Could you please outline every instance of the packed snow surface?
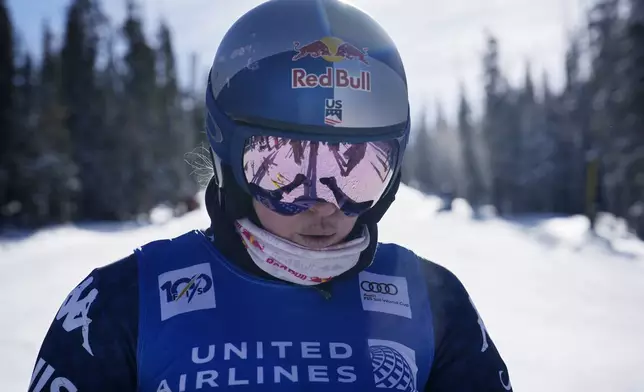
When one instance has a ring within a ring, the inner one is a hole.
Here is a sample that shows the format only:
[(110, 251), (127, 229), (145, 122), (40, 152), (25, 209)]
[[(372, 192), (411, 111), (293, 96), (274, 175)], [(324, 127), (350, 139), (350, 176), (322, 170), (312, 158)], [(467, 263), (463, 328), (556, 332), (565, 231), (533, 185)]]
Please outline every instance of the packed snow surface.
[[(461, 200), (454, 201), (452, 212), (439, 212), (441, 202), (403, 186), (396, 201), (381, 223), (380, 241), (398, 243), (448, 268), (458, 276), (470, 293), (509, 369), (514, 391), (585, 392), (589, 391), (644, 392), (644, 244), (632, 237), (618, 220), (603, 215), (596, 235), (589, 235), (587, 221), (582, 217), (549, 217), (537, 216), (503, 220), (486, 213), (484, 219), (472, 219), (471, 208)], [(40, 344), (60, 305), (71, 289), (93, 269), (129, 254), (131, 250), (152, 240), (173, 237), (195, 228), (204, 228), (208, 223), (207, 213), (202, 209), (176, 219), (159, 219), (155, 225), (121, 224), (97, 224), (51, 228), (18, 238), (0, 239), (0, 283), (4, 296), (0, 321), (0, 377), (3, 391), (26, 391)]]

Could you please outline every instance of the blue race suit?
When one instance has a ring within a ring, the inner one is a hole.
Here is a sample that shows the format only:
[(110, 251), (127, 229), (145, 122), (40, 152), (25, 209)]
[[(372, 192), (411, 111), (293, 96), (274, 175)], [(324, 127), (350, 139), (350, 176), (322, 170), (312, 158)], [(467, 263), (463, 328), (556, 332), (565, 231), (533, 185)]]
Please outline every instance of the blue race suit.
[(172, 240), (157, 241), (138, 249), (127, 258), (95, 270), (72, 291), (57, 313), (43, 343), (35, 365), (29, 391), (156, 392), (233, 391), (379, 391), (384, 388), (405, 391), (512, 391), (507, 369), (466, 291), (457, 278), (443, 267), (425, 260), (397, 245), (379, 244), (372, 265), (352, 276), (333, 283), (328, 295), (316, 287), (299, 286), (264, 279), (247, 273), (222, 255), (203, 231), (193, 231)]

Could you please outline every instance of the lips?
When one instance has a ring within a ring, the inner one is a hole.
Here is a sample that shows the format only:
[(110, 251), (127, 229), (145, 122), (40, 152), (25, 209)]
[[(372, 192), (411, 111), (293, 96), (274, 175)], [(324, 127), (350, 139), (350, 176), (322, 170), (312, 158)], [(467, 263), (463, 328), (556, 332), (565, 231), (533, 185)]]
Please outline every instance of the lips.
[(299, 233), (299, 235), (312, 238), (321, 238), (319, 239), (328, 238), (333, 236), (337, 233)]
[(321, 249), (331, 245), (335, 242), (335, 233), (333, 234), (328, 234), (322, 235), (318, 234), (314, 235), (308, 234), (299, 234), (300, 241), (296, 241), (301, 245), (316, 249)]

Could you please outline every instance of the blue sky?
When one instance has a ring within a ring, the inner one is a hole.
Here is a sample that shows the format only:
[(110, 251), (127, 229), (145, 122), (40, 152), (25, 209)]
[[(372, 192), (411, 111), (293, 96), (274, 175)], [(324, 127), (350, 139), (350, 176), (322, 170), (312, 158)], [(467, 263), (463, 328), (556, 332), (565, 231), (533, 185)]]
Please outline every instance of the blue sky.
[(66, 2), (59, 0), (49, 0), (45, 1), (31, 0), (8, 0), (11, 15), (14, 23), (27, 43), (29, 49), (34, 50), (39, 44), (42, 30), (41, 28), (44, 18), (50, 19), (51, 23), (57, 27), (61, 25), (64, 19), (64, 5)]
[[(522, 80), (526, 62), (530, 61), (538, 84), (542, 70), (547, 70), (554, 85), (562, 82), (566, 29), (580, 22), (582, 4), (587, 0), (347, 0), (369, 13), (383, 25), (398, 45), (409, 76), (413, 110), (426, 102), (432, 106), (438, 97), (451, 112), (457, 103), (459, 83), (463, 82), (472, 98), (479, 98), (480, 60), (484, 45), (484, 31), (491, 30), (500, 38), (502, 65), (512, 80)], [(219, 42), (234, 20), (262, 0), (141, 0), (147, 28), (151, 38), (160, 17), (167, 19), (174, 33), (174, 41), (179, 57), (180, 70), (185, 83), (187, 79), (190, 52), (196, 52), (199, 56), (201, 69), (204, 73), (216, 51)], [(32, 53), (40, 49), (42, 19), (49, 19), (55, 31), (62, 32), (65, 9), (70, 0), (8, 0), (12, 16)], [(114, 23), (120, 23), (124, 14), (125, 0), (102, 0), (103, 7)]]

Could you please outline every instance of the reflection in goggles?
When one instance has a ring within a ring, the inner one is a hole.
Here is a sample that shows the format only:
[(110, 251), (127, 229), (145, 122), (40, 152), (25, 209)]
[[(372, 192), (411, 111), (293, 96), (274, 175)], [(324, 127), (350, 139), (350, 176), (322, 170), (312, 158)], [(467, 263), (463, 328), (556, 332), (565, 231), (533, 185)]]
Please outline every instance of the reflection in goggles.
[[(396, 155), (397, 143), (389, 141), (354, 143), (335, 143), (298, 140), (268, 136), (257, 136), (249, 139), (246, 144), (244, 154), (244, 170), (251, 193), (277, 201), (303, 204), (324, 200), (332, 202), (341, 208), (366, 210), (380, 197), (392, 176), (392, 166)], [(317, 183), (323, 184), (326, 189), (317, 187)]]

